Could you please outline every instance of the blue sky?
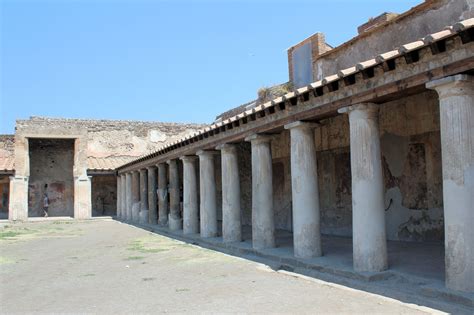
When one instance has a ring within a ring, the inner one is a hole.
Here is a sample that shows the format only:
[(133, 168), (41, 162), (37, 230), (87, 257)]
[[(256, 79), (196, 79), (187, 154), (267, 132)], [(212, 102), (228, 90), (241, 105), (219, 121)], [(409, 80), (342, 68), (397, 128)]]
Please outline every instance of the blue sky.
[(0, 134), (14, 132), (15, 120), (35, 115), (57, 117), (144, 120), (175, 122), (212, 122), (217, 114), (256, 98), (258, 88), (288, 81), (288, 73), (286, 49), (318, 31), (325, 33), (327, 42), (334, 47), (355, 36), (357, 26), (385, 11), (400, 13), (418, 4), (422, 0), (362, 0), (288, 1), (271, 0), (199, 1), (119, 0), (45, 1), (0, 0)]

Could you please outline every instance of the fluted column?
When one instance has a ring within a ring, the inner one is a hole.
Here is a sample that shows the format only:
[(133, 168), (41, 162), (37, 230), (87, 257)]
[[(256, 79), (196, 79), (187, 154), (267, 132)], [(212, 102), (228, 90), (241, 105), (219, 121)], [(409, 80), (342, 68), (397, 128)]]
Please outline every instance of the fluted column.
[(384, 186), (382, 172), (378, 117), (378, 105), (366, 103), (347, 107), (340, 110), (339, 113), (348, 113), (350, 126), (350, 139), (352, 186), (353, 239), (353, 262), (355, 270), (373, 272), (384, 270), (388, 267), (385, 222), (384, 199)]
[(233, 144), (225, 144), (217, 147), (221, 152), (222, 176), (222, 199), (223, 223), (222, 227), (223, 239), (224, 242), (238, 242), (242, 241), (241, 215), (240, 192), (240, 183), (237, 146)]
[(159, 212), (158, 217), (158, 221), (160, 225), (164, 226), (168, 224), (168, 191), (167, 164), (161, 162), (158, 166), (158, 206)]
[(214, 159), (215, 151), (205, 151), (201, 150), (197, 152), (200, 162), (199, 166), (200, 172), (200, 229), (201, 237), (217, 237), (217, 207), (215, 175), (215, 166)]
[(252, 168), (252, 240), (254, 249), (272, 248), (275, 247), (275, 232), (273, 206), (272, 168), (271, 142), (272, 137), (264, 135), (256, 135), (249, 136), (246, 140), (251, 142)]
[(169, 178), (170, 182), (169, 185), (170, 203), (169, 226), (170, 230), (176, 231), (182, 229), (182, 220), (180, 216), (180, 197), (179, 174), (178, 169), (177, 160), (169, 160), (167, 162), (169, 166)]
[(126, 176), (125, 174), (122, 174), (120, 175), (122, 184), (121, 187), (121, 192), (122, 196), (121, 201), (122, 207), (120, 220), (126, 220), (127, 214), (127, 201)]
[(196, 164), (197, 156), (185, 156), (180, 159), (183, 161), (183, 234), (195, 234), (199, 233), (199, 214), (198, 198), (197, 187), (196, 168)]
[(444, 222), (445, 232), (445, 250), (446, 284), (451, 289), (469, 292), (474, 292), (474, 159), (474, 76), (466, 75), (456, 75), (427, 83), (428, 88), (436, 90), (439, 96), (443, 183)]
[(139, 222), (140, 204), (140, 175), (139, 171), (132, 171), (132, 212), (131, 221), (134, 222)]
[(133, 173), (130, 172), (126, 173), (126, 218), (124, 218), (128, 221), (132, 221), (133, 197), (132, 199), (132, 174)]
[(320, 211), (318, 181), (317, 163), (314, 130), (317, 124), (298, 121), (285, 126), (285, 129), (290, 129), (291, 147), (291, 167), (292, 189), (293, 219), (293, 233), (294, 253), (295, 257), (302, 258), (309, 258), (323, 255), (322, 254), (320, 227)]
[(119, 175), (118, 174), (116, 178), (117, 182), (117, 196), (116, 203), (117, 201), (116, 208), (116, 218), (121, 218), (122, 204), (121, 200), (122, 198), (122, 191), (121, 186), (122, 188), (121, 176)]
[(149, 214), (148, 205), (148, 187), (147, 170), (145, 169), (141, 169), (140, 172), (140, 212), (139, 219), (140, 223), (148, 223), (148, 212)]
[(157, 203), (157, 178), (156, 174), (158, 169), (154, 166), (150, 167), (147, 167), (148, 177), (148, 200), (149, 214), (149, 218), (148, 223), (153, 224), (157, 224), (158, 220)]

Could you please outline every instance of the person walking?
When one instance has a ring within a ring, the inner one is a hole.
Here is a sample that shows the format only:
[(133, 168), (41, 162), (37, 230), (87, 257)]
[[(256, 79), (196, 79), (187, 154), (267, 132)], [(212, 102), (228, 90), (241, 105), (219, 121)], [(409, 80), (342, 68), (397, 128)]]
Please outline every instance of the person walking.
[(49, 199), (47, 193), (44, 193), (43, 201), (43, 205), (44, 217), (47, 218), (48, 216)]

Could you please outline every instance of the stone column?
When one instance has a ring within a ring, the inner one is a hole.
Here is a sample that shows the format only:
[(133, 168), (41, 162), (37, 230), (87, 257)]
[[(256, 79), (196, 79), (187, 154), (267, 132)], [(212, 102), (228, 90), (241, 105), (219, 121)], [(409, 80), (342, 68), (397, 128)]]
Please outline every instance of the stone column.
[(197, 158), (196, 156), (185, 156), (180, 159), (183, 161), (183, 234), (195, 234), (199, 233), (199, 218), (198, 214), (199, 210), (198, 203), (197, 182), (196, 173), (196, 164), (195, 162)]
[(271, 248), (275, 247), (275, 232), (273, 206), (272, 168), (271, 142), (272, 136), (261, 135), (255, 134), (245, 139), (251, 142), (252, 168), (252, 240), (254, 249), (258, 249)]
[(200, 231), (201, 237), (207, 238), (209, 237), (217, 237), (217, 207), (215, 173), (214, 156), (217, 152), (213, 151), (205, 151), (201, 150), (197, 152), (200, 162), (199, 166), (200, 172)]
[[(74, 184), (74, 219), (90, 219), (92, 215), (91, 181), (91, 177), (87, 175), (87, 135), (86, 133), (74, 140), (74, 164), (73, 168)], [(85, 130), (81, 132), (86, 132)]]
[(237, 146), (233, 144), (225, 144), (217, 147), (221, 152), (222, 176), (222, 198), (223, 202), (222, 206), (223, 216), (223, 223), (222, 227), (223, 239), (224, 242), (238, 242), (242, 241), (241, 215), (240, 192), (240, 183)]
[(134, 222), (139, 222), (140, 204), (140, 175), (139, 171), (132, 171), (132, 212), (131, 221)]
[(158, 193), (157, 191), (158, 199), (158, 206), (159, 210), (158, 219), (159, 224), (163, 226), (167, 225), (168, 221), (168, 192), (167, 185), (168, 187), (167, 172), (167, 166), (164, 162), (158, 165)]
[(148, 223), (148, 217), (149, 213), (148, 206), (148, 186), (147, 171), (146, 169), (142, 169), (138, 172), (140, 172), (140, 207), (139, 222), (143, 224)]
[(121, 217), (121, 210), (122, 212), (121, 203), (122, 196), (121, 191), (121, 179), (120, 175), (117, 175), (117, 198), (116, 213), (116, 217), (119, 218)]
[(148, 175), (148, 200), (149, 214), (149, 218), (148, 223), (151, 224), (157, 224), (158, 220), (157, 203), (157, 176), (156, 178), (157, 168), (154, 166), (150, 167), (147, 167)]
[(298, 121), (285, 126), (285, 129), (290, 129), (291, 145), (291, 167), (292, 189), (293, 219), (293, 233), (294, 253), (295, 257), (302, 258), (310, 258), (322, 255), (320, 227), (320, 211), (318, 181), (316, 150), (315, 144), (314, 129), (318, 124)]
[(427, 88), (436, 90), (439, 96), (440, 112), (440, 123), (442, 158), (445, 247), (446, 283), (448, 288), (461, 291), (474, 292), (474, 159), (474, 76), (464, 75), (456, 75), (427, 83)]
[(10, 183), (9, 187), (10, 189), (9, 212), (9, 220), (14, 221), (26, 221), (28, 218), (28, 176), (19, 176), (15, 175), (10, 177)]
[(169, 185), (170, 203), (169, 226), (170, 230), (174, 231), (182, 229), (182, 220), (180, 216), (180, 193), (179, 176), (178, 169), (177, 160), (171, 160), (167, 161), (169, 166)]
[(339, 110), (340, 113), (348, 113), (350, 126), (351, 173), (352, 177), (352, 205), (353, 227), (353, 259), (354, 269), (358, 271), (377, 272), (387, 269), (387, 253), (384, 202), (384, 187), (381, 160), (378, 117), (378, 105), (366, 103), (347, 107)]
[(120, 175), (121, 179), (121, 192), (122, 196), (121, 201), (121, 215), (120, 219), (123, 220), (125, 220), (127, 215), (127, 196), (126, 181), (126, 177), (125, 173)]
[(126, 178), (126, 214), (125, 219), (128, 221), (132, 221), (132, 210), (133, 206), (132, 189), (132, 174), (133, 173), (129, 172), (125, 174)]
[(24, 221), (28, 219), (28, 187), (30, 171), (29, 170), (29, 143), (28, 138), (20, 135), (16, 133), (14, 147), (15, 152), (14, 156), (15, 160), (15, 175), (10, 177), (10, 189), (9, 212), (9, 220), (16, 221)]

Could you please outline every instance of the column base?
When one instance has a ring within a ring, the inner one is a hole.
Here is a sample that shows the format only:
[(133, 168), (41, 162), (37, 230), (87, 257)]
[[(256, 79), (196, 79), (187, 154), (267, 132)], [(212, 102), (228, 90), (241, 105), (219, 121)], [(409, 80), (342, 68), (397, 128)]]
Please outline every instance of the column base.
[(132, 215), (130, 219), (129, 217), (129, 221), (134, 222), (139, 222), (140, 210), (140, 202), (136, 203), (132, 206)]
[(142, 224), (147, 224), (148, 222), (149, 210), (141, 210), (139, 214), (139, 223)]
[(164, 219), (159, 219), (158, 221), (158, 225), (162, 226), (166, 226), (168, 225), (168, 221), (167, 218), (162, 218)]
[(183, 229), (182, 228), (182, 219), (180, 218), (176, 219), (170, 216), (169, 217), (169, 228), (171, 231), (175, 231)]

